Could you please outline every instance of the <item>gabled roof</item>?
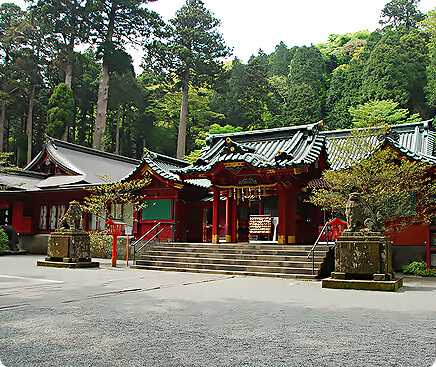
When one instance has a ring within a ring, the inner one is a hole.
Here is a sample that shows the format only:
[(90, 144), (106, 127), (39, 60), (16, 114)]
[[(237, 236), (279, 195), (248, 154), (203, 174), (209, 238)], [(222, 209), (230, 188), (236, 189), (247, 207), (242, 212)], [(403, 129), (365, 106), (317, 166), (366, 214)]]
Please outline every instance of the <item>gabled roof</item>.
[(127, 180), (132, 178), (145, 167), (148, 166), (153, 173), (165, 180), (179, 184), (186, 183), (203, 188), (207, 188), (211, 186), (210, 180), (198, 179), (182, 181), (178, 174), (174, 171), (187, 167), (191, 164), (185, 161), (157, 153), (144, 149), (144, 153), (140, 162), (132, 172), (125, 176), (123, 180)]
[[(369, 146), (375, 150), (388, 138), (391, 145), (396, 149), (413, 159), (416, 159), (430, 163), (429, 159), (433, 156), (434, 144), (435, 137), (431, 124), (431, 120), (419, 122), (394, 125), (390, 127), (388, 132), (380, 136), (379, 132), (381, 128), (377, 127), (360, 129), (369, 133), (366, 136)], [(361, 159), (363, 155), (361, 151), (356, 150), (352, 152), (344, 148), (347, 143), (347, 139), (353, 130), (349, 129), (345, 130), (323, 131), (319, 133), (326, 137), (326, 144), (329, 164), (331, 169), (336, 170), (346, 168), (350, 155), (353, 160)], [(344, 159), (344, 155), (348, 155), (348, 159)]]
[(47, 178), (47, 174), (36, 172), (29, 171), (25, 171), (20, 169), (15, 169), (13, 170), (0, 172), (0, 185), (7, 190), (17, 190), (19, 191), (34, 190), (40, 182)]
[(183, 175), (193, 175), (199, 173), (212, 171), (218, 164), (226, 162), (242, 162), (246, 163), (255, 169), (285, 169), (293, 167), (308, 166), (316, 161), (324, 148), (325, 137), (318, 134), (318, 123), (307, 125), (236, 133), (211, 135), (206, 140), (207, 144), (196, 162), (189, 166), (175, 171)]
[(122, 178), (128, 174), (139, 164), (139, 160), (109, 153), (48, 137), (46, 142), (42, 150), (24, 169), (26, 171), (37, 171), (39, 166), (48, 158), (68, 173), (67, 175), (58, 175), (56, 178), (52, 177), (46, 182), (41, 182), (40, 186), (56, 186), (83, 183), (93, 185), (107, 183), (102, 176), (108, 177), (112, 181), (116, 181)]

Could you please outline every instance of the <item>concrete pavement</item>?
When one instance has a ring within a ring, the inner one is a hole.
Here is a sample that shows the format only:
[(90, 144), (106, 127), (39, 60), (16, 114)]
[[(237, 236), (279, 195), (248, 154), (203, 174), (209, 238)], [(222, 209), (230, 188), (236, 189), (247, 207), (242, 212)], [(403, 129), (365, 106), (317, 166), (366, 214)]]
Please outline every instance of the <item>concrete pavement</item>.
[(111, 268), (108, 260), (104, 260), (100, 269), (64, 269), (36, 267), (36, 262), (43, 256), (2, 256), (0, 260), (0, 360), (6, 367), (23, 366), (385, 366), (431, 366), (436, 359), (436, 279), (405, 278), (405, 287), (395, 293), (324, 289), (319, 282), (189, 273), (161, 272), (127, 269), (124, 261), (118, 261), (119, 267)]

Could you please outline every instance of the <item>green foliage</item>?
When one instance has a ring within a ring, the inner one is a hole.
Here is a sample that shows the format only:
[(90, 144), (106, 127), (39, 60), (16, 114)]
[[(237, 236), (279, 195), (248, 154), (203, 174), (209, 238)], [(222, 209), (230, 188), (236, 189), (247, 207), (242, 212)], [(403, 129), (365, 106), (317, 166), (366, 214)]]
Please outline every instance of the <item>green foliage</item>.
[(409, 33), (402, 35), (398, 32), (394, 32), (389, 30), (380, 40), (371, 52), (363, 70), (363, 75), (362, 94), (366, 100), (377, 99), (382, 100), (386, 100), (390, 99), (399, 102), (400, 106), (407, 107), (414, 112), (423, 106), (424, 102), (423, 88), (426, 82), (426, 68), (428, 61), (428, 52), (425, 40), (421, 34), (414, 30)]
[[(391, 231), (401, 231), (406, 226), (414, 223), (421, 224), (430, 222), (432, 212), (435, 208), (435, 204), (432, 198), (436, 193), (436, 183), (431, 180), (425, 171), (430, 167), (425, 163), (411, 160), (398, 154), (392, 148), (383, 144), (377, 147), (377, 137), (387, 132), (386, 128), (365, 130), (356, 130), (344, 141), (339, 140), (332, 141), (332, 149), (340, 152), (343, 168), (339, 170), (327, 170), (323, 172), (323, 177), (331, 188), (314, 190), (314, 194), (310, 201), (314, 204), (337, 213), (344, 213), (346, 203), (351, 192), (359, 192), (374, 212), (380, 212), (391, 220), (397, 219), (391, 223)], [(411, 195), (416, 198), (416, 202), (411, 202)]]
[(49, 100), (49, 106), (50, 108), (47, 113), (47, 120), (48, 124), (45, 133), (50, 136), (57, 138), (61, 138), (64, 133), (66, 128), (72, 124), (74, 120), (74, 102), (73, 91), (64, 83), (60, 83), (55, 89)]
[(3, 228), (0, 228), (0, 253), (4, 252), (6, 250), (5, 245), (5, 244), (9, 239)]
[(388, 27), (392, 27), (397, 28), (401, 26), (405, 26), (408, 29), (415, 27), (422, 19), (423, 21), (424, 15), (416, 8), (420, 0), (393, 0), (388, 3), (385, 6), (382, 10), (381, 15), (382, 18), (379, 23)]
[(90, 238), (90, 244), (91, 256), (93, 257), (110, 258), (112, 251), (113, 243), (113, 239), (109, 232), (108, 228), (103, 230), (88, 231)]
[(418, 261), (414, 261), (409, 264), (402, 267), (403, 273), (413, 275), (425, 277), (436, 277), (436, 269), (427, 269), (427, 266), (425, 261), (417, 262)]
[(349, 108), (349, 112), (352, 118), (353, 126), (357, 128), (372, 127), (386, 124), (391, 125), (395, 124), (417, 122), (421, 121), (419, 114), (414, 114), (408, 118), (409, 113), (408, 109), (398, 108), (399, 103), (391, 100), (373, 100), (359, 105), (355, 107), (351, 106)]
[[(106, 208), (111, 205), (116, 204), (129, 204), (133, 205), (133, 213), (143, 208), (143, 201), (144, 197), (137, 192), (149, 183), (150, 179), (136, 179), (138, 180), (120, 181), (104, 184), (90, 188), (91, 195), (84, 198), (83, 210), (92, 213), (100, 220), (106, 220)], [(109, 182), (108, 177), (103, 177), (103, 179)]]

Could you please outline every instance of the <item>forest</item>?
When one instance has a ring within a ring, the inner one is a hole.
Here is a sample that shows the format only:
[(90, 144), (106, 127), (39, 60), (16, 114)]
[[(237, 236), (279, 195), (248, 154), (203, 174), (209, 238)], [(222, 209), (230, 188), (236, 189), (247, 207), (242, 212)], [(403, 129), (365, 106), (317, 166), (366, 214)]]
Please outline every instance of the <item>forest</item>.
[[(32, 0), (25, 11), (10, 2), (0, 6), (0, 151), (12, 153), (11, 162), (22, 167), (37, 154), (48, 136), (126, 156), (140, 158), (144, 148), (178, 158), (193, 159), (204, 144), (206, 133), (214, 133), (280, 127), (312, 123), (323, 120), (323, 129), (343, 129), (355, 126), (354, 116), (365, 109), (390, 108), (390, 116), (396, 116), (396, 122), (413, 121), (433, 118), (436, 106), (436, 8), (424, 15), (419, 9), (419, 0), (393, 0), (380, 9), (380, 28), (373, 32), (363, 31), (339, 35), (333, 33), (325, 43), (300, 47), (279, 43), (270, 55), (258, 49), (246, 64), (233, 55), (219, 30), (220, 21), (206, 8), (201, 0), (187, 0), (170, 21), (164, 22), (159, 14), (147, 9), (147, 4), (153, 0)], [(135, 75), (130, 47), (141, 48), (143, 55), (141, 75)]]

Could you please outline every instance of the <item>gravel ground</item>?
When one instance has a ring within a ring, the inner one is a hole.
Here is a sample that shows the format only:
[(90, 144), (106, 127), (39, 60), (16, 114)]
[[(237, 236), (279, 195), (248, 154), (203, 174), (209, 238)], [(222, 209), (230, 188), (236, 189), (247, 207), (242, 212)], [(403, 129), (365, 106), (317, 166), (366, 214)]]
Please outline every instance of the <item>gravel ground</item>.
[(5, 258), (0, 258), (0, 359), (5, 367), (44, 366), (340, 366), (420, 366), (431, 366), (436, 358), (436, 280), (406, 279), (404, 288), (395, 293), (322, 289), (320, 283), (249, 277), (239, 277), (102, 268), (98, 270), (76, 270), (35, 268), (36, 257), (27, 257), (23, 260), (14, 260), (18, 265), (5, 268)]

